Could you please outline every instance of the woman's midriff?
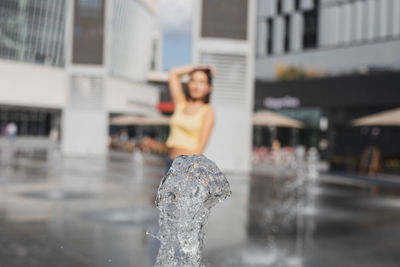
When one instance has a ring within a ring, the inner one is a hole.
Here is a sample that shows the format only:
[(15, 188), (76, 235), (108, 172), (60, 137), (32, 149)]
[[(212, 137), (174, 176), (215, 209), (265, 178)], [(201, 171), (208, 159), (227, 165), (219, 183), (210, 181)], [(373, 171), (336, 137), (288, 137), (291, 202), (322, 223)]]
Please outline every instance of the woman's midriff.
[(196, 153), (193, 151), (182, 148), (170, 148), (169, 154), (170, 158), (174, 159), (175, 158), (181, 155), (191, 155)]

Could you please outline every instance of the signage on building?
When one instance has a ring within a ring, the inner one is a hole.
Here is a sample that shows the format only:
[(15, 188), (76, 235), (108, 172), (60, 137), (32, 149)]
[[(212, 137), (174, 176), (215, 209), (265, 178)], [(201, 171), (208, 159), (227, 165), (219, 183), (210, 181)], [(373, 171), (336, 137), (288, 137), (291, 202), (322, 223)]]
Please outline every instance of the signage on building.
[(264, 106), (269, 109), (273, 109), (292, 108), (296, 108), (300, 107), (301, 103), (299, 98), (295, 97), (286, 96), (282, 97), (266, 97), (263, 102)]

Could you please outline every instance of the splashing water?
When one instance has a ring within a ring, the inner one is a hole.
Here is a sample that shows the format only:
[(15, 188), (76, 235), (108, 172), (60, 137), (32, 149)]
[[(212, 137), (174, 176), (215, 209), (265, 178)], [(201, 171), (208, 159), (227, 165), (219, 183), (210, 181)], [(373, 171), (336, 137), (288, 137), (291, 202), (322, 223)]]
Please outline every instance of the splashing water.
[[(242, 255), (242, 261), (252, 266), (291, 267), (296, 267), (303, 266), (303, 256), (305, 243), (309, 240), (313, 230), (313, 226), (306, 219), (307, 212), (314, 209), (315, 204), (311, 192), (318, 181), (318, 168), (319, 158), (317, 150), (312, 148), (307, 152), (304, 147), (298, 147), (295, 151), (292, 161), (285, 171), (280, 170), (276, 173), (277, 177), (273, 186), (275, 194), (273, 199), (269, 199), (266, 203), (262, 213), (264, 220), (263, 226), (267, 232), (267, 250), (261, 255), (255, 251), (247, 252)], [(282, 233), (288, 233), (293, 234), (293, 244), (288, 242), (284, 238), (280, 238)], [(287, 173), (293, 174), (287, 177)]]
[(216, 164), (202, 155), (192, 155), (188, 156), (180, 156), (175, 159), (170, 169), (166, 175), (162, 180), (159, 187), (156, 200), (156, 206), (160, 210), (159, 225), (159, 232), (155, 237), (160, 240), (161, 245), (158, 254), (155, 266), (160, 267), (173, 267), (177, 266), (192, 267), (198, 267), (201, 263), (201, 253), (204, 237), (204, 226), (209, 215), (211, 208), (221, 201), (227, 198), (231, 195), (230, 187), (226, 178), (219, 169)]

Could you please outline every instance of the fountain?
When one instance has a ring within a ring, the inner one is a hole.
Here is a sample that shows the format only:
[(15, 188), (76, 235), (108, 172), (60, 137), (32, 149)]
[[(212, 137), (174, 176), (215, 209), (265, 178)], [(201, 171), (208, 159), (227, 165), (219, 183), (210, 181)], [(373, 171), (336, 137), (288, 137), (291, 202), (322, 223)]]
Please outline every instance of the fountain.
[[(160, 210), (159, 225), (159, 232), (155, 237), (160, 240), (161, 245), (158, 254), (155, 266), (200, 266), (204, 234), (204, 226), (212, 208), (216, 203), (229, 197), (231, 193), (228, 182), (215, 164), (203, 156), (180, 156), (174, 162), (171, 168), (160, 184), (156, 201), (156, 206)], [(250, 216), (256, 218), (263, 218), (260, 226), (263, 230), (267, 252), (265, 251), (261, 254), (255, 249), (246, 249), (234, 257), (245, 266), (260, 266), (298, 267), (303, 266), (304, 250), (304, 244), (310, 238), (306, 236), (311, 234), (306, 218), (308, 210), (313, 209), (314, 202), (310, 191), (317, 181), (318, 173), (318, 153), (314, 148), (307, 151), (302, 147), (298, 147), (295, 152), (292, 161), (287, 163), (286, 167), (280, 169), (264, 191), (265, 202), (253, 207), (254, 211)], [(260, 231), (256, 228), (252, 228), (259, 237)], [(257, 227), (257, 223), (252, 223), (253, 227)]]
[(202, 155), (191, 155), (189, 156), (180, 156), (175, 159), (170, 169), (166, 175), (162, 180), (159, 187), (156, 200), (156, 205), (160, 212), (159, 221), (159, 232), (155, 237), (160, 240), (161, 245), (158, 254), (155, 266), (161, 267), (170, 266), (199, 267), (201, 263), (201, 253), (204, 237), (204, 226), (210, 213), (211, 208), (221, 201), (227, 198), (231, 195), (230, 187), (227, 180), (216, 164)]
[[(265, 245), (265, 249), (263, 253), (255, 251), (244, 251), (242, 258), (243, 266), (253, 266), (296, 267), (303, 266), (304, 254), (304, 247), (312, 232), (308, 219), (309, 215), (309, 211), (315, 210), (315, 203), (312, 193), (312, 189), (316, 186), (318, 175), (318, 153), (316, 149), (312, 148), (307, 151), (304, 147), (297, 147), (290, 161), (284, 162), (279, 168), (272, 166), (272, 171), (267, 183), (261, 183), (257, 182), (258, 178), (254, 180), (253, 193), (259, 195), (256, 198), (258, 202), (251, 206), (249, 213), (250, 218), (249, 233), (258, 241), (262, 235)], [(257, 257), (257, 255), (262, 255), (262, 257)]]

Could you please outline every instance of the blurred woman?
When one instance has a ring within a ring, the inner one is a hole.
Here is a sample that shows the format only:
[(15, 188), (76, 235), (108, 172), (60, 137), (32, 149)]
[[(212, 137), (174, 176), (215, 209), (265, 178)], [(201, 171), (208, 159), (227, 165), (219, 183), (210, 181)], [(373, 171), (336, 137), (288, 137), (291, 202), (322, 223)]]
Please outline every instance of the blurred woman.
[[(180, 155), (202, 154), (208, 142), (214, 123), (214, 113), (213, 109), (209, 104), (211, 89), (212, 79), (215, 72), (212, 66), (185, 66), (172, 69), (169, 74), (169, 89), (175, 107), (174, 112), (171, 118), (170, 127), (170, 133), (168, 138), (166, 144), (169, 149), (169, 159), (167, 165), (168, 170), (172, 163), (173, 159)], [(181, 77), (188, 74), (190, 78), (188, 85), (188, 97), (185, 95), (181, 81)]]

